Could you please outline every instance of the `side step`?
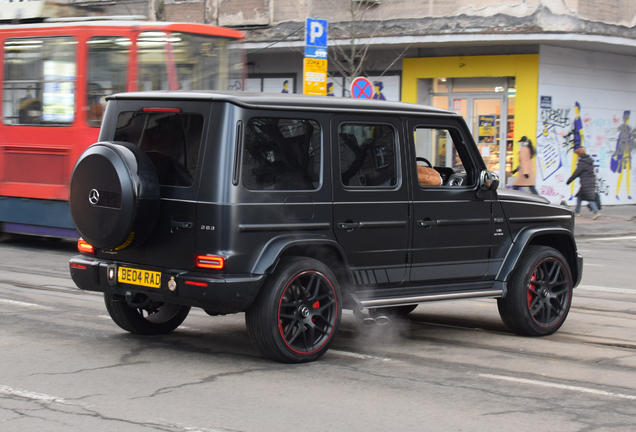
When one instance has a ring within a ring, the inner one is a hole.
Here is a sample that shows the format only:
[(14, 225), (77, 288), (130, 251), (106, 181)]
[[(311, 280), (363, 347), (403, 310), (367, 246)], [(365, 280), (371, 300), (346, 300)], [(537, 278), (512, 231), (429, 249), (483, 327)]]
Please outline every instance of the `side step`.
[[(403, 306), (432, 301), (447, 300), (461, 299), (485, 297), (501, 297), (505, 294), (503, 289), (488, 289), (490, 290), (479, 291), (459, 292), (427, 295), (406, 297), (396, 297), (382, 298), (363, 300), (358, 299), (355, 295), (352, 296), (361, 308), (375, 308), (399, 306)], [(354, 315), (356, 312), (354, 308)]]

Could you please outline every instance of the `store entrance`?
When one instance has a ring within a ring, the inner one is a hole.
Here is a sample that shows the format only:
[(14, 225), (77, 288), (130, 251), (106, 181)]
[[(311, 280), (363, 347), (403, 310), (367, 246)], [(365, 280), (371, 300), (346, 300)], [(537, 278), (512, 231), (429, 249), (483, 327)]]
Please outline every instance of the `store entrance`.
[[(501, 179), (507, 179), (512, 169), (512, 131), (512, 123), (508, 122), (507, 110), (502, 108), (504, 104), (504, 95), (488, 95), (481, 93), (477, 95), (451, 94), (451, 101), (453, 109), (464, 117), (477, 144), (488, 169), (497, 172)], [(510, 140), (507, 139), (510, 133)]]
[(507, 184), (512, 170), (513, 151), (515, 87), (513, 78), (489, 78), (438, 78), (433, 80), (431, 101), (434, 106), (452, 110), (463, 116), (479, 148), (481, 154), (489, 170), (495, 171), (499, 174), (502, 186)]

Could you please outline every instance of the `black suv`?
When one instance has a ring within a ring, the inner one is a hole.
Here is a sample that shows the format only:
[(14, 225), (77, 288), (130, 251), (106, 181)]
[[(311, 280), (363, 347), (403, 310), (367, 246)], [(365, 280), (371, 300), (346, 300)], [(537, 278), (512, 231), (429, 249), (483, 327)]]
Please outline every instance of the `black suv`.
[(179, 327), (193, 306), (215, 315), (244, 312), (250, 337), (263, 355), (282, 362), (314, 361), (326, 352), (338, 331), (343, 307), (351, 309), (361, 322), (385, 323), (388, 318), (409, 314), (419, 303), (435, 300), (487, 297), (496, 298), (501, 316), (512, 331), (524, 335), (550, 335), (563, 324), (571, 304), (572, 290), (581, 280), (582, 262), (573, 237), (573, 212), (534, 195), (499, 189), (497, 175), (488, 171), (462, 117), (452, 112), (404, 103), (286, 95), (204, 92), (141, 92), (110, 96), (98, 142), (87, 149), (76, 162), (70, 186), (70, 210), (82, 240), (77, 244), (82, 254), (70, 260), (71, 276), (80, 289), (104, 292), (106, 307), (114, 322), (128, 332), (146, 335), (166, 334)]

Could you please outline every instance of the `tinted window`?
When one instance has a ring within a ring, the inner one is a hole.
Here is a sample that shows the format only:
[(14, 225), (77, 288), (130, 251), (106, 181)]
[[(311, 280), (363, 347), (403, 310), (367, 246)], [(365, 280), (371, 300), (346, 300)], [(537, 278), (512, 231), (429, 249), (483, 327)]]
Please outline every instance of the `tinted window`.
[(347, 123), (339, 126), (340, 170), (342, 183), (346, 186), (363, 187), (393, 186), (397, 185), (396, 164), (396, 151), (395, 132), (392, 126), (379, 124), (357, 124)]
[(114, 140), (132, 143), (144, 150), (151, 160), (157, 172), (160, 184), (170, 186), (191, 186), (197, 166), (199, 150), (203, 128), (203, 117), (199, 114), (170, 113), (160, 112), (122, 112), (119, 116)]
[(76, 65), (75, 54), (77, 42), (70, 36), (37, 38), (21, 38), (7, 39), (4, 46), (5, 75), (4, 73), (3, 119), (6, 124), (30, 124), (65, 125), (73, 122), (75, 110), (75, 87)]
[(447, 185), (451, 176), (456, 175), (462, 177), (461, 186), (470, 186), (474, 184), (474, 177), (470, 171), (472, 166), (468, 157), (458, 150), (465, 150), (461, 143), (461, 137), (456, 129), (437, 128), (427, 127), (416, 127), (414, 132), (415, 136), (415, 155), (421, 160), (417, 161), (423, 166), (429, 166), (422, 159), (428, 161), (440, 174), (443, 184)]
[(312, 120), (281, 118), (252, 118), (247, 123), (244, 140), (242, 177), (244, 186), (252, 190), (310, 190), (317, 189), (320, 183), (321, 163), (321, 132), (318, 123)]

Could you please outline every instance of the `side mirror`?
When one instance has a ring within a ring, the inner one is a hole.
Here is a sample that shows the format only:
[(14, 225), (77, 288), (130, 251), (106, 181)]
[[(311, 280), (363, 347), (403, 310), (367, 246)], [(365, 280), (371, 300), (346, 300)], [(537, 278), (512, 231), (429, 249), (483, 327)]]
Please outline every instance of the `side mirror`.
[(493, 171), (483, 170), (480, 174), (480, 188), (483, 190), (496, 190), (499, 186), (499, 177), (497, 173)]

